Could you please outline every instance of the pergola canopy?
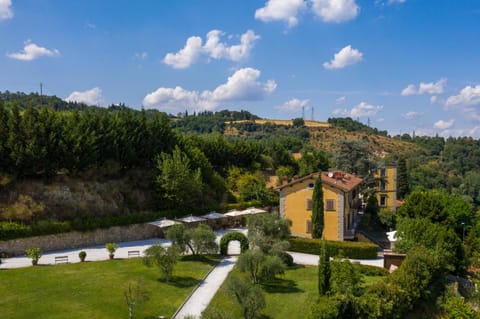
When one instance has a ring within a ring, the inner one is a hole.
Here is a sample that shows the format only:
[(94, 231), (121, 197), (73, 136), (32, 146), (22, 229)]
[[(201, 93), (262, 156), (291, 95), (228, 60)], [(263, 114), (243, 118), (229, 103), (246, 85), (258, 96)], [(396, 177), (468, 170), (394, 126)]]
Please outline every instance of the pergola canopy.
[(158, 220), (148, 223), (149, 224), (160, 228), (164, 228), (172, 226), (175, 224), (178, 224), (178, 222), (168, 219), (164, 218), (159, 220)]
[(223, 214), (221, 214), (217, 212), (213, 211), (209, 213), (201, 216), (202, 218), (209, 219), (218, 219), (223, 218), (226, 216)]
[(176, 220), (179, 221), (186, 223), (191, 223), (205, 221), (206, 219), (201, 217), (190, 215), (185, 217), (179, 218)]

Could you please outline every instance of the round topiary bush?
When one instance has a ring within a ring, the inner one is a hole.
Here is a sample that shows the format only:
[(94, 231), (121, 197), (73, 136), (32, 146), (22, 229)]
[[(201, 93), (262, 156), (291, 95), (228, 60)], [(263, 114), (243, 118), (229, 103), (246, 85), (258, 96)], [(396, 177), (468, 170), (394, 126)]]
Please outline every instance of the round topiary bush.
[(241, 253), (249, 248), (249, 244), (248, 239), (245, 235), (239, 232), (229, 232), (222, 237), (220, 241), (220, 251), (221, 255), (227, 255), (229, 241), (236, 240), (240, 241)]

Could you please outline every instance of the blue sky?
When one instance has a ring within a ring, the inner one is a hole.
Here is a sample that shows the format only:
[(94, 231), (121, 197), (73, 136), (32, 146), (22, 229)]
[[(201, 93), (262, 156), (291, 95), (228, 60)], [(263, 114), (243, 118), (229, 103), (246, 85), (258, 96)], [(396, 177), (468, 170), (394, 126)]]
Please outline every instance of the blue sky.
[(302, 107), (308, 120), (313, 115), (315, 120), (325, 121), (330, 117), (349, 116), (394, 134), (414, 132), (419, 135), (464, 136), (480, 138), (480, 0), (245, 0), (241, 1), (181, 0), (144, 1), (102, 0), (63, 1), (59, 0), (0, 0), (0, 91), (38, 92), (42, 82), (44, 94), (105, 106), (115, 103), (124, 103), (134, 108), (154, 108), (171, 113), (198, 110), (244, 109), (265, 118), (288, 119), (302, 116)]

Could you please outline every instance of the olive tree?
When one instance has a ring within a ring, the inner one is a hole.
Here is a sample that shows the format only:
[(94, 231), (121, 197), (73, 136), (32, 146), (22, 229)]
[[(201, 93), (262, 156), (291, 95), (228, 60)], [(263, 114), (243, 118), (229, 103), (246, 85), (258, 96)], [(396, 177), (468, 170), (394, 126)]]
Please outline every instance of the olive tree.
[(145, 256), (143, 260), (146, 266), (151, 267), (154, 265), (158, 267), (160, 271), (164, 276), (166, 282), (169, 282), (172, 276), (174, 268), (178, 260), (179, 252), (178, 247), (174, 245), (168, 247), (164, 247), (158, 244), (152, 246), (145, 250)]

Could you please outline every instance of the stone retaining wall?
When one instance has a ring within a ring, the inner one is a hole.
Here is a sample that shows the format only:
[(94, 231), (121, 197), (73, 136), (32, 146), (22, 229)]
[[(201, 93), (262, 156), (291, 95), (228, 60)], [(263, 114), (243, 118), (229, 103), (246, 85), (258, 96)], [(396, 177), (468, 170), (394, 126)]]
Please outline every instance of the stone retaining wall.
[(147, 224), (133, 224), (135, 225), (113, 227), (106, 229), (98, 229), (94, 231), (81, 232), (77, 231), (52, 235), (38, 236), (4, 241), (0, 241), (0, 253), (5, 253), (9, 255), (24, 255), (26, 249), (32, 246), (36, 246), (41, 248), (43, 252), (57, 250), (69, 249), (99, 245), (103, 245), (108, 242), (122, 242), (140, 240), (152, 238), (163, 237), (163, 233), (160, 228)]

